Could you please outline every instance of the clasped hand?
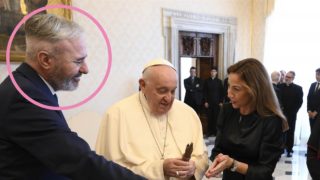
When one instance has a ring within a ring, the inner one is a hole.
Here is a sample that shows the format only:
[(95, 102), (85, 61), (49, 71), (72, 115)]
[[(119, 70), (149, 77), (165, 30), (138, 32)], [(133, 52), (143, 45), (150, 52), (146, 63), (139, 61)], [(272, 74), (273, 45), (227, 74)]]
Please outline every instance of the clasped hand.
[(312, 111), (314, 112), (308, 111), (308, 114), (309, 118), (314, 119), (317, 115), (318, 114), (317, 111)]
[(232, 165), (233, 159), (227, 155), (221, 153), (219, 154), (218, 154), (205, 174), (205, 175), (207, 178), (214, 177), (218, 177), (221, 173), (222, 172), (226, 169), (231, 167)]
[(195, 164), (195, 162), (191, 160), (189, 161), (183, 161), (182, 159), (176, 158), (167, 158), (169, 159), (165, 159), (163, 164), (164, 174), (167, 176), (180, 178), (182, 179), (189, 178), (193, 175), (194, 175), (196, 167)]

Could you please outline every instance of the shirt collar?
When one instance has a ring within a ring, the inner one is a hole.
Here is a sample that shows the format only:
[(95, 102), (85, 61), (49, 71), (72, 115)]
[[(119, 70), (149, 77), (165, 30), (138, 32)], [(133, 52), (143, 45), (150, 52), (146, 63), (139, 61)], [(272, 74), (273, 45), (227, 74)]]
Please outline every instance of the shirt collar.
[(144, 108), (149, 112), (150, 112), (150, 110), (149, 106), (147, 102), (147, 100), (144, 94), (143, 92), (142, 94), (141, 90), (139, 94), (140, 98), (139, 96), (141, 103), (141, 104), (143, 107)]
[(55, 92), (53, 88), (41, 75), (39, 75), (41, 79), (42, 79), (49, 89), (53, 96), (54, 95), (56, 94), (56, 90)]

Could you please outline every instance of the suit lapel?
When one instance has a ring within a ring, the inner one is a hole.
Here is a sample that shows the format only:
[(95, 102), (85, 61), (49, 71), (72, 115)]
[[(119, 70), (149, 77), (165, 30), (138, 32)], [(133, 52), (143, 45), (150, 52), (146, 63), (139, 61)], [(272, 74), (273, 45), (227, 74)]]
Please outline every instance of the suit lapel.
[[(59, 106), (57, 97), (54, 97), (54, 95), (52, 95), (52, 93), (49, 88), (37, 73), (34, 69), (27, 64), (26, 63), (22, 63), (17, 69), (16, 72), (21, 74), (28, 79), (29, 79), (29, 83), (31, 83), (36, 87), (37, 87), (42, 94), (39, 94), (39, 96), (42, 96), (46, 98), (49, 102), (44, 105), (53, 106)], [(55, 111), (64, 119), (63, 113), (59, 110)], [(39, 102), (43, 104), (45, 103), (41, 102)], [(32, 98), (31, 96), (30, 98)], [(29, 97), (29, 94), (28, 95)]]

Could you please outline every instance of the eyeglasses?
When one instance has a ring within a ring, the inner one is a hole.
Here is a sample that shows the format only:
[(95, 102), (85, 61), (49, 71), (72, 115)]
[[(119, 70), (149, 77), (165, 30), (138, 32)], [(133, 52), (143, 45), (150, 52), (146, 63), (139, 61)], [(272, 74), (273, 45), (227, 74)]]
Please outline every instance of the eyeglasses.
[(294, 77), (289, 76), (285, 76), (285, 77), (290, 79)]

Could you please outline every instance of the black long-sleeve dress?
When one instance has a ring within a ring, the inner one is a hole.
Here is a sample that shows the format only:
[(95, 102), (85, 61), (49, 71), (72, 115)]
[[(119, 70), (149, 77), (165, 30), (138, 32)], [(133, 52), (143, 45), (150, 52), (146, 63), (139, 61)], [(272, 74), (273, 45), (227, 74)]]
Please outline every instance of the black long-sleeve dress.
[(223, 180), (272, 180), (272, 174), (275, 168), (277, 162), (283, 151), (282, 147), (283, 141), (282, 123), (281, 119), (276, 116), (272, 116), (265, 118), (260, 117), (256, 112), (248, 115), (240, 115), (239, 109), (234, 109), (231, 104), (224, 104), (220, 113), (217, 126), (218, 130), (214, 148), (213, 148), (211, 157), (209, 158), (212, 160), (220, 153), (228, 155), (238, 161), (243, 162), (248, 164), (247, 174), (243, 175), (236, 172), (232, 172), (228, 169), (225, 170), (223, 174)]

